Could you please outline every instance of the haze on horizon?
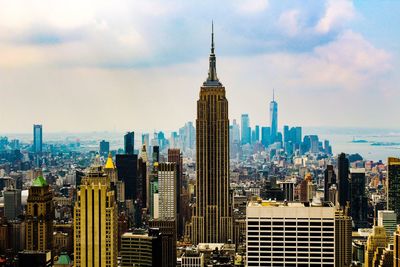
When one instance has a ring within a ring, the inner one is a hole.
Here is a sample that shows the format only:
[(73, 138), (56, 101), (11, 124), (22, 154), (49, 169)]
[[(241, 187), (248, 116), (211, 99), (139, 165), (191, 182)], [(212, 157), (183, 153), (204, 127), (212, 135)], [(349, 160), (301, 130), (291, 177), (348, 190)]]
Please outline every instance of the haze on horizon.
[(1, 98), (0, 133), (31, 132), (33, 123), (43, 124), (45, 131), (56, 132), (124, 131), (137, 129), (151, 132), (155, 129), (174, 130), (195, 119), (196, 103), (201, 85), (207, 76), (210, 41), (211, 20), (215, 21), (215, 35), (218, 77), (226, 88), (231, 120), (235, 119), (239, 122), (241, 113), (249, 113), (251, 124), (269, 125), (269, 103), (274, 87), (279, 108), (279, 129), (282, 124), (308, 126), (394, 128), (399, 126), (400, 72), (400, 34), (399, 1), (360, 1), (336, 0), (312, 1), (245, 0), (201, 1), (136, 1), (124, 0), (50, 1), (0, 0), (0, 92)]

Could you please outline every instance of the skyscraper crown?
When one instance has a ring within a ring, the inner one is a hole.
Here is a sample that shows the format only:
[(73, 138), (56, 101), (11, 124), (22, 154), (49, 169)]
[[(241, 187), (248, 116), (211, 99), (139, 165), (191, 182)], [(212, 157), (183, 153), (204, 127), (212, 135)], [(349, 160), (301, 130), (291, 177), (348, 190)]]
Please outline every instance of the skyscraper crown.
[(209, 58), (209, 68), (207, 80), (202, 84), (205, 86), (222, 86), (218, 79), (216, 69), (216, 58), (215, 54), (214, 37), (213, 22), (212, 24), (211, 43), (211, 50)]

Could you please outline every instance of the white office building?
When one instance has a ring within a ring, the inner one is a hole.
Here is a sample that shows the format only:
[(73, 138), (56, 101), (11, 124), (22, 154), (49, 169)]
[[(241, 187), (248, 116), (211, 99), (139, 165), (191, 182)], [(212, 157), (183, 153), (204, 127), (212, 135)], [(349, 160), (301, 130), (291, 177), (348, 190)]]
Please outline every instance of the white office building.
[[(162, 220), (169, 219), (175, 219), (177, 213), (176, 200), (176, 164), (174, 163), (167, 162), (165, 163), (160, 163), (158, 171), (158, 195), (159, 201), (158, 206), (159, 204), (158, 211), (158, 218)], [(156, 216), (153, 217), (156, 218)]]
[(315, 204), (258, 200), (249, 202), (247, 207), (246, 222), (246, 230), (247, 266), (335, 266), (335, 209), (331, 204), (313, 203)]
[(392, 244), (393, 240), (394, 232), (396, 231), (397, 227), (397, 217), (393, 210), (379, 210), (378, 213), (378, 226), (383, 226), (385, 229), (386, 233), (389, 238), (389, 239)]

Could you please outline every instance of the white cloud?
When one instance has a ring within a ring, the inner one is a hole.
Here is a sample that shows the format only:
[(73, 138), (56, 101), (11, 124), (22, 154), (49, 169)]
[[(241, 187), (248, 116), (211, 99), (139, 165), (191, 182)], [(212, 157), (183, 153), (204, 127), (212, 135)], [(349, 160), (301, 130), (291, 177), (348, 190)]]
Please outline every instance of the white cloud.
[(269, 4), (268, 0), (235, 0), (235, 6), (238, 12), (241, 13), (256, 13), (261, 12), (267, 9)]
[(300, 11), (298, 10), (290, 10), (283, 12), (280, 16), (278, 21), (278, 25), (287, 35), (292, 37), (298, 34), (301, 30), (301, 26), (299, 20)]
[(315, 28), (318, 33), (328, 33), (333, 29), (344, 24), (346, 22), (354, 18), (355, 16), (355, 11), (353, 3), (351, 0), (328, 0), (326, 6), (326, 10), (324, 16), (320, 19)]

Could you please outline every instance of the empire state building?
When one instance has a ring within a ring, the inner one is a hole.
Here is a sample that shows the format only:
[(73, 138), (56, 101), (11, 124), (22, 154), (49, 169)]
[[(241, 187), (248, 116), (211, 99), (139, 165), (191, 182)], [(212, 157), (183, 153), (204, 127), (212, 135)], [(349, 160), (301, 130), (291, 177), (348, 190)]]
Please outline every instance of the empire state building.
[(214, 51), (214, 34), (212, 29), (211, 52), (209, 58), (209, 70), (207, 79), (201, 87), (199, 99), (197, 103), (196, 138), (196, 157), (197, 161), (196, 168), (197, 173), (196, 188), (196, 205), (191, 227), (191, 239), (194, 244), (201, 243), (225, 243), (233, 237), (232, 214), (232, 210), (230, 197), (229, 170), (229, 132), (228, 103), (225, 92), (225, 88), (217, 77), (216, 66), (216, 57)]

